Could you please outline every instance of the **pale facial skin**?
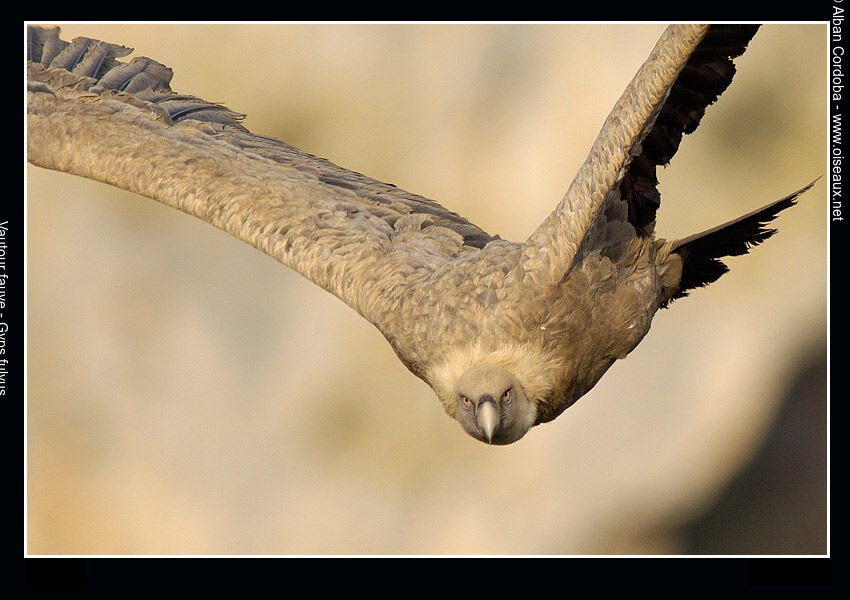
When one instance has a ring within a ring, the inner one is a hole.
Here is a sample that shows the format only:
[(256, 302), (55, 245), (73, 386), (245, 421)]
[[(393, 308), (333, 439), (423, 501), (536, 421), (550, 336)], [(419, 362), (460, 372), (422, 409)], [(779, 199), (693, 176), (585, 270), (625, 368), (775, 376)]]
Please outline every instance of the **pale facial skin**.
[(479, 364), (470, 368), (459, 378), (455, 387), (456, 417), (466, 432), (480, 441), (492, 444), (509, 444), (519, 439), (530, 429), (536, 418), (536, 406), (527, 397), (516, 377), (506, 369), (497, 365), (487, 364)]

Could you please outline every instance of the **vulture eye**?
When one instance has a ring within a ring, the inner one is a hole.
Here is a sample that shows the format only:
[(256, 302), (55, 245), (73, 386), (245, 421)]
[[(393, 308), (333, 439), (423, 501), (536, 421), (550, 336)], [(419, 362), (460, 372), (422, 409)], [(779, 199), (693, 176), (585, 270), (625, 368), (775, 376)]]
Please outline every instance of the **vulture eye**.
[(506, 403), (510, 403), (510, 402), (512, 398), (512, 389), (509, 388), (509, 389), (504, 392), (502, 396), (502, 400)]
[(465, 396), (461, 396), (462, 404), (463, 402), (464, 407), (468, 408), (471, 406), (471, 402), (469, 398)]

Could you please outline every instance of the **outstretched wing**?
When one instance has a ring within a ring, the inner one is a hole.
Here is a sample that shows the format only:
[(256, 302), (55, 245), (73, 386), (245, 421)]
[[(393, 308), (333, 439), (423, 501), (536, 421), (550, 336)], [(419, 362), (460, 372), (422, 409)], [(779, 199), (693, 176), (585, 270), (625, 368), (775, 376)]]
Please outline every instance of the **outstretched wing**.
[(652, 126), (640, 143), (640, 152), (634, 155), (619, 186), (620, 196), (627, 204), (629, 221), (639, 233), (651, 231), (654, 225), (656, 211), (660, 205), (660, 195), (657, 189), (656, 169), (660, 165), (667, 165), (675, 154), (684, 135), (695, 131), (706, 110), (730, 85), (736, 70), (732, 59), (742, 54), (760, 25), (712, 25), (690, 56), (671, 87)]
[(652, 233), (660, 200), (656, 170), (659, 165), (667, 165), (674, 155), (684, 134), (694, 132), (706, 110), (730, 84), (735, 73), (733, 58), (743, 53), (759, 25), (671, 25), (664, 33), (609, 115), (587, 158), (575, 177), (564, 199), (527, 241), (523, 254), (524, 265), (538, 265), (544, 280), (558, 281), (578, 257), (637, 235), (648, 235)]
[(144, 195), (194, 215), (264, 251), (342, 299), (381, 329), (381, 318), (410, 281), (423, 278), (450, 259), (482, 249), (494, 237), (435, 202), (347, 170), (267, 136), (253, 134), (240, 124), (242, 116), (223, 106), (170, 91), (171, 69), (146, 57), (120, 62), (132, 49), (87, 38), (75, 38), (71, 43), (59, 39), (59, 29), (28, 27), (28, 160), (37, 165), (101, 181)]

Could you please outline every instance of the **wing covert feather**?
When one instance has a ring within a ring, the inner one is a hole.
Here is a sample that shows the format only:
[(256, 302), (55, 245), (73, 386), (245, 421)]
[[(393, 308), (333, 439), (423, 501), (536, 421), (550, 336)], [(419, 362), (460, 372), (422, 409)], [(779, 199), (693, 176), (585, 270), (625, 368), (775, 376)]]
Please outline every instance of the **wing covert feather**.
[(58, 29), (28, 28), (28, 160), (34, 164), (97, 180), (150, 197), (202, 219), (265, 252), (336, 295), (381, 329), (381, 318), (412, 280), (424, 278), (448, 261), (481, 248), (496, 238), (435, 202), (337, 166), (268, 136), (253, 134), (239, 123), (243, 116), (220, 105), (170, 91), (171, 69), (145, 57), (119, 62), (131, 49), (86, 38), (63, 42)]

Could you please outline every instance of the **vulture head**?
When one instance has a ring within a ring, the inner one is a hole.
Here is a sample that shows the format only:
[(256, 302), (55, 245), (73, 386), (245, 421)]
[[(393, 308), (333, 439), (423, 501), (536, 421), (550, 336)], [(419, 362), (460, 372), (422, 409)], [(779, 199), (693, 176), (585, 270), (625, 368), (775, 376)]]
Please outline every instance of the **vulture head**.
[(503, 445), (512, 443), (524, 436), (534, 423), (537, 415), (536, 407), (533, 401), (529, 399), (518, 379), (506, 368), (493, 364), (479, 363), (466, 370), (457, 381), (454, 388), (455, 416), (466, 432), (475, 438), (486, 443)]

